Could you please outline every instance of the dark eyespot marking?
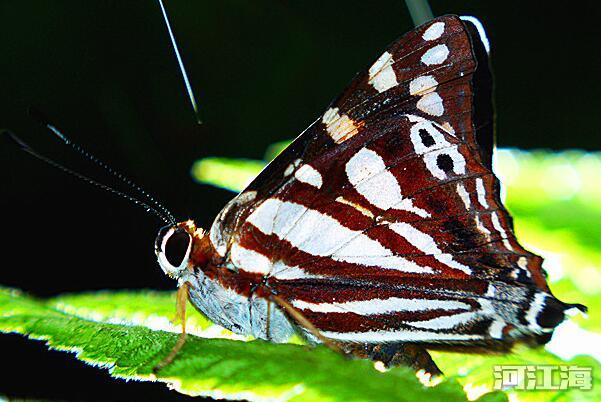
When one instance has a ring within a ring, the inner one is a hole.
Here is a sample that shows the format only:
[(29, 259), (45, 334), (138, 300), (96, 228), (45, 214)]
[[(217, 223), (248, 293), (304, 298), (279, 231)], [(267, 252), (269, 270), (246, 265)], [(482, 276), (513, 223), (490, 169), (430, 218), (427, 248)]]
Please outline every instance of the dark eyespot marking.
[(542, 310), (536, 318), (537, 323), (544, 328), (554, 328), (558, 325), (563, 321), (565, 317), (564, 310), (566, 309), (566, 305), (560, 301), (556, 299), (547, 297), (545, 300), (545, 305)]
[(426, 147), (430, 147), (435, 144), (435, 140), (433, 138), (428, 132), (428, 131), (422, 128), (423, 129), (419, 129), (419, 134), (422, 144)]
[(438, 167), (446, 173), (449, 173), (453, 171), (454, 166), (452, 158), (447, 154), (439, 154), (437, 157), (436, 162)]
[(167, 239), (164, 252), (167, 260), (171, 265), (175, 267), (179, 267), (183, 261), (186, 256), (187, 249), (191, 240), (189, 234), (184, 231), (176, 231)]

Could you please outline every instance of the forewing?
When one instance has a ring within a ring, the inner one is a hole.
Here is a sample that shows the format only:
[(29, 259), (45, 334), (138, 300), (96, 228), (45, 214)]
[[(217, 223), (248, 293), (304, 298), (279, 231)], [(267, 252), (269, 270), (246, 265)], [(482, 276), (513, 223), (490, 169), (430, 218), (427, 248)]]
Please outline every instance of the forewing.
[[(500, 201), (498, 183), (491, 169), (493, 139), (490, 71), (487, 55), (474, 26), (452, 15), (435, 19), (398, 39), (363, 73), (358, 75), (338, 99), (251, 183), (216, 220), (210, 237), (223, 258), (239, 270), (266, 275), (272, 288), (307, 315), (316, 326), (335, 339), (357, 341), (390, 337), (400, 340), (445, 341), (465, 341), (550, 332), (557, 322), (541, 324), (536, 320), (552, 302), (540, 265), (541, 259), (523, 249), (515, 239), (510, 217)], [(386, 293), (379, 303), (397, 306), (377, 314), (373, 294)], [(402, 307), (410, 300), (418, 300), (415, 308)], [(330, 313), (338, 307), (340, 320)], [(553, 309), (557, 318), (564, 307)]]

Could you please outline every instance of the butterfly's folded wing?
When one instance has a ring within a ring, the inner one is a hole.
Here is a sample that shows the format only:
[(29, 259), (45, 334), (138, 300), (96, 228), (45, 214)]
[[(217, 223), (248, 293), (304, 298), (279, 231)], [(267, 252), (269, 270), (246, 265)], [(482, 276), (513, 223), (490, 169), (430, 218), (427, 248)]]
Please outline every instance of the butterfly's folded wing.
[(563, 318), (563, 312), (568, 306), (551, 296), (542, 271), (540, 258), (523, 249), (514, 237), (511, 218), (499, 199), (499, 184), (492, 171), (493, 128), (492, 85), (487, 53), (474, 25), (455, 16), (444, 16), (429, 22), (395, 41), (364, 73), (358, 75), (338, 99), (280, 155), (220, 214), (211, 230), (211, 240), (220, 254), (238, 270), (267, 275), (269, 286), (299, 310), (328, 337), (342, 341), (363, 342), (408, 341), (429, 342), (470, 342), (536, 337), (544, 341)]

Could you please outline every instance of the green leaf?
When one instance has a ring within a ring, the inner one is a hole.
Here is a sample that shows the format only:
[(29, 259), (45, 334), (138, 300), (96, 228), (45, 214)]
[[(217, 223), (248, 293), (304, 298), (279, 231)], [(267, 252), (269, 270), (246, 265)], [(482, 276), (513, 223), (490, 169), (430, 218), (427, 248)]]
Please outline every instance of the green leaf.
[(194, 179), (201, 183), (210, 184), (219, 187), (234, 191), (239, 191), (246, 187), (250, 182), (265, 166), (265, 162), (246, 159), (238, 159), (214, 157), (210, 157), (196, 161), (191, 168), (191, 174)]
[[(190, 335), (183, 349), (172, 364), (160, 371), (157, 380), (169, 383), (178, 391), (191, 395), (199, 395), (233, 399), (312, 401), (402, 401), (429, 400), (462, 401), (467, 399), (460, 385), (452, 379), (443, 382), (435, 387), (424, 387), (408, 368), (396, 368), (385, 373), (377, 372), (371, 362), (360, 360), (349, 360), (323, 347), (312, 347), (297, 345), (278, 345), (260, 341), (244, 342), (230, 339), (227, 331), (211, 331), (211, 324), (196, 311), (191, 311), (187, 323), (190, 330), (201, 335), (221, 335), (222, 339), (206, 338)], [(0, 288), (0, 331), (21, 333), (35, 339), (43, 339), (53, 349), (75, 352), (78, 358), (91, 364), (109, 368), (113, 376), (149, 381), (154, 380), (152, 369), (171, 349), (177, 339), (177, 327), (168, 323), (174, 308), (175, 294), (162, 292), (104, 292), (62, 296), (47, 300), (33, 299), (14, 289)], [(486, 398), (500, 398), (495, 394)]]
[(286, 148), (290, 145), (292, 141), (287, 140), (283, 141), (277, 142), (268, 146), (265, 152), (264, 159), (264, 160), (268, 162), (272, 160), (277, 156)]

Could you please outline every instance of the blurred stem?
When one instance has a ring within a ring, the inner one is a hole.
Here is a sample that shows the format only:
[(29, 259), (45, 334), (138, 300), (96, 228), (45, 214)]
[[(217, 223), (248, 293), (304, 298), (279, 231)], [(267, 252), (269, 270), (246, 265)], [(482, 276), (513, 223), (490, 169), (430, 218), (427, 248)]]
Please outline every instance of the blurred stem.
[(418, 26), (434, 18), (432, 11), (427, 0), (405, 0), (406, 4), (415, 26)]

